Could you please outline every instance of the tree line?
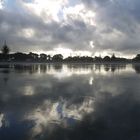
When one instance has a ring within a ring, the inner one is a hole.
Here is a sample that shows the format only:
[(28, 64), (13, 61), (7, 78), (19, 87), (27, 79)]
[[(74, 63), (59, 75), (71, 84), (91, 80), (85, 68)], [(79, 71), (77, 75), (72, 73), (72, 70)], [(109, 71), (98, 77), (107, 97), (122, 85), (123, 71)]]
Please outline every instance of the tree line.
[(1, 47), (0, 60), (2, 62), (67, 62), (90, 63), (99, 63), (112, 62), (116, 62), (121, 63), (121, 62), (125, 63), (136, 62), (140, 62), (140, 54), (137, 54), (133, 59), (129, 59), (125, 58), (116, 57), (114, 53), (110, 58), (110, 56), (106, 56), (102, 58), (101, 56), (97, 57), (98, 56), (93, 57), (87, 56), (69, 56), (66, 58), (64, 58), (62, 54), (56, 54), (52, 56), (44, 53), (39, 54), (30, 52), (28, 53), (18, 52), (14, 53), (10, 53), (10, 49), (9, 48), (6, 44), (6, 40), (5, 42), (2, 48)]

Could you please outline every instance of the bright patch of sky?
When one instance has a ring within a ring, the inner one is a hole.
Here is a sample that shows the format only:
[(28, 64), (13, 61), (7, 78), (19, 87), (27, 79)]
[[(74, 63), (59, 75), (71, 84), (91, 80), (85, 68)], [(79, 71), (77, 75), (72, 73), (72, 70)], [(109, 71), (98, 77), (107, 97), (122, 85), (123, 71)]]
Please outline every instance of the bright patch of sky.
[(0, 9), (4, 8), (3, 7), (3, 0), (0, 0)]

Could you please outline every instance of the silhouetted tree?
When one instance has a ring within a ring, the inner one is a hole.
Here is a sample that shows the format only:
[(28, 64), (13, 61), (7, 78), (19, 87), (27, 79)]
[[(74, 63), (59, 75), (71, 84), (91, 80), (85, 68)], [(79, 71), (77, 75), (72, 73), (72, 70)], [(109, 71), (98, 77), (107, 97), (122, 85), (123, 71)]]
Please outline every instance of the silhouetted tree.
[(2, 54), (7, 55), (9, 54), (10, 50), (6, 43), (6, 40), (1, 50), (2, 52)]
[(28, 55), (28, 60), (31, 61), (38, 60), (38, 54), (30, 52)]
[(66, 58), (65, 61), (66, 62), (72, 62), (73, 61), (73, 57), (70, 56)]
[(16, 52), (18, 53), (16, 53), (13, 55), (14, 59), (14, 61), (27, 61), (28, 57), (28, 55), (24, 53)]
[(135, 58), (133, 58), (133, 61), (136, 62), (140, 62), (140, 54), (137, 54)]
[(52, 59), (50, 55), (47, 55), (47, 61), (51, 61), (51, 59)]
[(116, 61), (116, 57), (114, 53), (111, 58), (111, 61)]
[(40, 56), (40, 60), (42, 61), (46, 61), (47, 59), (47, 55), (43, 53), (41, 53)]
[(103, 59), (103, 61), (108, 62), (112, 59), (108, 56), (105, 56)]
[(94, 62), (101, 63), (102, 62), (102, 58), (100, 57), (96, 57), (95, 55)]
[(57, 54), (52, 57), (52, 61), (58, 62), (62, 62), (63, 60), (63, 56), (61, 54)]

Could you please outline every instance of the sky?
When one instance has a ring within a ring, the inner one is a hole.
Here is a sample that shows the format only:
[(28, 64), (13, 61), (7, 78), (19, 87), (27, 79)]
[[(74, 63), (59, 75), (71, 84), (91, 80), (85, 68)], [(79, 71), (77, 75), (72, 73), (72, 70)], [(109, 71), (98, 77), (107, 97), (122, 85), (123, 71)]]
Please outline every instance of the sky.
[(63, 54), (65, 57), (69, 55), (77, 55), (102, 56), (116, 54), (116, 56), (123, 57), (121, 56), (130, 57), (134, 56), (140, 52), (140, 0), (0, 0), (0, 46), (4, 45), (4, 40), (6, 40), (7, 44), (10, 48), (11, 52), (20, 52), (18, 51), (27, 52), (33, 51), (31, 52), (54, 54), (59, 53)]

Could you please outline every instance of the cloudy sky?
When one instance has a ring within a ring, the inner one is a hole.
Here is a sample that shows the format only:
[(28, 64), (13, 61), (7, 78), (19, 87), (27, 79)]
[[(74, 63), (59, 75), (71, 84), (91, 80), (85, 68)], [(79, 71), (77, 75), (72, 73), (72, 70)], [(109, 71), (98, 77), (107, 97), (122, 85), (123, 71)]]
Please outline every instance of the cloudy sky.
[(71, 54), (80, 55), (111, 55), (114, 53), (119, 56), (132, 56), (136, 54), (140, 51), (140, 0), (0, 0), (0, 45), (3, 45), (4, 40), (7, 40), (7, 43), (13, 53), (19, 51), (27, 52), (31, 51), (34, 52), (57, 53), (61, 53), (66, 56)]

